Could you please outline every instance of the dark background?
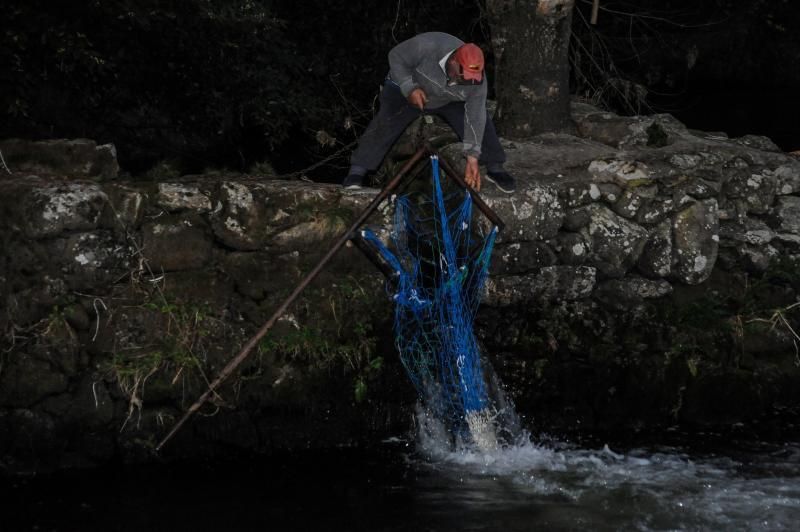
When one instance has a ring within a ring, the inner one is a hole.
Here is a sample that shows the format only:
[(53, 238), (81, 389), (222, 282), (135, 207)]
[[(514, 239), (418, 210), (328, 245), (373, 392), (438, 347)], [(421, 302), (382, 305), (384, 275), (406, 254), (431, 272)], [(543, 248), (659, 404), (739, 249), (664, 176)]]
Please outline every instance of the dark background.
[[(138, 177), (165, 160), (176, 173), (196, 172), (221, 167), (242, 170), (265, 170), (257, 165), (269, 162), (278, 174), (294, 173), (321, 162), (308, 176), (333, 182), (344, 175), (350, 148), (373, 114), (378, 87), (387, 70), (386, 54), (394, 44), (422, 31), (445, 31), (480, 44), (488, 54), (490, 80), (493, 72), (489, 41), (492, 32), (481, 0), (414, 0), (329, 2), (321, 0), (118, 0), (74, 2), (13, 0), (4, 9), (0, 41), (0, 137), (44, 138), (83, 137), (116, 144), (122, 169)], [(591, 1), (576, 0), (570, 57), (572, 93), (621, 114), (669, 112), (693, 128), (739, 135), (751, 133), (770, 136), (783, 150), (800, 150), (800, 6), (788, 0), (682, 0), (602, 1), (598, 24), (590, 26)]]

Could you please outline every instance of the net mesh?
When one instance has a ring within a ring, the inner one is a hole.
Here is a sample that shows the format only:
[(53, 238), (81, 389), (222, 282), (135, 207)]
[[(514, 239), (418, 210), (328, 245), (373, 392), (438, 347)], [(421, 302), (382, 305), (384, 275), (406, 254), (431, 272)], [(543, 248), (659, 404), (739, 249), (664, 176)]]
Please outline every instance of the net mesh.
[(389, 241), (385, 243), (369, 228), (362, 231), (363, 238), (376, 249), (394, 273), (391, 291), (395, 310), (394, 329), (396, 346), (409, 377), (431, 412), (445, 422), (450, 429), (462, 435), (469, 435), (474, 420), (485, 418), (489, 402), (482, 366), (480, 349), (474, 333), (473, 326), (498, 229), (494, 227), (484, 232), (474, 216), (470, 194), (460, 189), (453, 193), (445, 193), (440, 179), (438, 159), (432, 156), (432, 189), (427, 193), (400, 196), (395, 201), (395, 218)]

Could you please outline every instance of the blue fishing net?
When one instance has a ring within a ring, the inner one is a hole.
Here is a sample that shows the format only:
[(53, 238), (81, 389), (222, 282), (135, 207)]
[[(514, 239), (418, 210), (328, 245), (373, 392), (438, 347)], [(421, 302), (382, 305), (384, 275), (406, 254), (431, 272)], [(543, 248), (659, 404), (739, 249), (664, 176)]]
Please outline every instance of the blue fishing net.
[(473, 206), (471, 196), (462, 189), (446, 195), (440, 179), (438, 158), (432, 156), (432, 190), (428, 193), (400, 196), (395, 201), (394, 223), (389, 242), (385, 243), (369, 228), (362, 231), (363, 238), (378, 251), (394, 273), (390, 288), (395, 308), (394, 330), (396, 346), (409, 377), (429, 409), (453, 431), (464, 432), (469, 414), (486, 410), (489, 404), (479, 346), (473, 330), (473, 324), (480, 300), (498, 228), (481, 231), (482, 224), (473, 219)]

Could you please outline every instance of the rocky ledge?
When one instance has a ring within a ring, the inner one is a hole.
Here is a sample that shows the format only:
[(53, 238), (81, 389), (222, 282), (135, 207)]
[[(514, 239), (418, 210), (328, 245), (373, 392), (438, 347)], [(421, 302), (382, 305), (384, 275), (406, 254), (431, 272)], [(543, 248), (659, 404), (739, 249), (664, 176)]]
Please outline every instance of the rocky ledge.
[[(573, 105), (579, 135), (543, 135), (526, 142), (506, 142), (509, 169), (519, 178), (519, 191), (508, 196), (486, 183), (481, 196), (504, 220), (477, 329), (489, 359), (531, 429), (569, 433), (678, 427), (710, 429), (737, 425), (775, 436), (797, 420), (800, 391), (798, 319), (800, 286), (800, 159), (777, 149), (768, 139), (690, 131), (670, 116), (618, 117), (584, 104)], [(332, 185), (282, 181), (270, 176), (206, 174), (157, 183), (118, 180), (112, 149), (86, 141), (35, 143), (4, 141), (0, 150), (16, 149), (0, 182), (2, 345), (0, 367), (0, 464), (13, 471), (103, 463), (114, 457), (149, 459), (152, 447), (228, 359), (273, 311), (377, 192), (371, 189), (349, 192)], [(368, 442), (409, 429), (414, 396), (393, 349), (390, 304), (380, 276), (355, 247), (347, 247), (308, 289), (237, 375), (167, 451), (179, 455), (207, 455), (230, 447), (255, 450)], [(391, 225), (391, 205), (386, 205), (367, 223), (385, 230)], [(457, 145), (441, 149), (457, 165)], [(75, 153), (86, 153), (90, 160), (77, 163)]]

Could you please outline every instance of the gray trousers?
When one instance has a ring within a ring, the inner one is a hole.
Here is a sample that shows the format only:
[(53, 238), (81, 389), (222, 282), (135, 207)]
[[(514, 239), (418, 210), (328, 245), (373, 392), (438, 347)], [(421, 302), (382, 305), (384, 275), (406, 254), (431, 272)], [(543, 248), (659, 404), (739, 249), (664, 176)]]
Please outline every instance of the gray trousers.
[[(359, 140), (358, 146), (351, 156), (351, 173), (362, 173), (376, 170), (393, 144), (413, 120), (420, 116), (420, 110), (410, 104), (395, 83), (387, 80), (384, 84), (380, 97), (380, 106), (378, 114), (372, 120), (364, 133)], [(494, 125), (487, 112), (487, 117), (479, 162), (487, 165), (490, 171), (500, 170), (506, 159), (505, 153), (498, 139)], [(438, 115), (450, 125), (461, 141), (464, 135), (464, 102), (452, 102), (438, 108), (426, 109), (427, 113)]]

